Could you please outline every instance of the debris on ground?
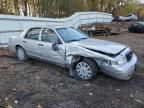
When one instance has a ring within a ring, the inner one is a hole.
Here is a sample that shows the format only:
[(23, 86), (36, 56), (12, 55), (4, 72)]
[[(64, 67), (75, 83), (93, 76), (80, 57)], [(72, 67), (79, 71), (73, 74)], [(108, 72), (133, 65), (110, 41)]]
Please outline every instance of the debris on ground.
[(38, 103), (37, 108), (44, 108), (39, 104)]
[(133, 98), (134, 97), (133, 94), (130, 94), (130, 97)]
[(16, 91), (16, 88), (12, 88), (12, 91)]
[(18, 104), (18, 100), (15, 100), (14, 103), (17, 104)]
[(119, 92), (121, 90), (119, 89), (114, 89)]
[(89, 93), (90, 96), (94, 95), (92, 94), (94, 93)]
[(8, 97), (5, 97), (5, 101), (8, 101)]
[(135, 101), (140, 103), (143, 104), (144, 104), (144, 102), (140, 101), (142, 100), (137, 100), (137, 98)]

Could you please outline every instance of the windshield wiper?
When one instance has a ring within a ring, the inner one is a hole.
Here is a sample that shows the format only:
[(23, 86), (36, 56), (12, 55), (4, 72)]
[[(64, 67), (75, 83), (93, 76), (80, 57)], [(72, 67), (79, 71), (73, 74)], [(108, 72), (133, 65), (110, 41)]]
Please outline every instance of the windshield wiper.
[(66, 42), (70, 42), (79, 41), (84, 39), (88, 39), (86, 38), (82, 38), (78, 39), (69, 40)]
[(74, 39), (73, 40), (69, 40), (66, 42), (71, 42), (78, 41), (80, 40)]
[(89, 38), (84, 37), (86, 38), (80, 38), (78, 41), (80, 40), (87, 39)]

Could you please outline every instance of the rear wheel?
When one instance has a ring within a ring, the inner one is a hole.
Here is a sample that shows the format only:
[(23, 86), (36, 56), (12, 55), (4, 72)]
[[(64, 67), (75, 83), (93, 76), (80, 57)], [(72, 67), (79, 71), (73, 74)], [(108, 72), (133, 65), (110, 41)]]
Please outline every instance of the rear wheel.
[(94, 78), (98, 72), (98, 68), (97, 64), (93, 61), (89, 59), (85, 58), (84, 59), (78, 62), (75, 66), (74, 72), (74, 76), (76, 79), (83, 80), (90, 80)]
[(28, 60), (28, 57), (25, 50), (23, 50), (25, 49), (19, 46), (18, 48), (17, 46), (17, 56), (20, 61), (24, 62)]

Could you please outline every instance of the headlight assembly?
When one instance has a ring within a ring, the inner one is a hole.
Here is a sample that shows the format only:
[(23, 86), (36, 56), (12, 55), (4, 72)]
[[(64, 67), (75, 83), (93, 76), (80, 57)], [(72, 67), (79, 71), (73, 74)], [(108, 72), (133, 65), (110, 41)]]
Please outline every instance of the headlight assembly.
[(124, 56), (120, 55), (120, 56), (116, 58), (117, 59), (113, 61), (111, 60), (104, 60), (102, 61), (102, 65), (109, 66), (116, 66), (121, 65), (127, 62), (126, 58)]
[(116, 62), (117, 61), (119, 65), (123, 64), (127, 62), (126, 57), (122, 55), (120, 55), (116, 58)]
[(109, 60), (103, 60), (102, 62), (102, 66), (103, 65), (111, 66), (111, 61)]
[(120, 64), (116, 61), (107, 60), (103, 60), (102, 63), (102, 65), (109, 66), (118, 66)]

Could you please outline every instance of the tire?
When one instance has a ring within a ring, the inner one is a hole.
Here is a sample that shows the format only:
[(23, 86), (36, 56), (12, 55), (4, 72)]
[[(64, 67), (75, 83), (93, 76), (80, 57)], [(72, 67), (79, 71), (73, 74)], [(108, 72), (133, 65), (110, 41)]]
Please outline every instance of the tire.
[(88, 31), (88, 34), (91, 38), (93, 36), (93, 32), (92, 31)]
[(109, 29), (105, 29), (105, 31), (104, 35), (107, 36), (111, 35), (111, 30)]
[(19, 46), (18, 48), (17, 46), (16, 54), (18, 59), (22, 62), (24, 62), (28, 60), (28, 57), (25, 50), (23, 49), (25, 48), (23, 48)]
[(74, 78), (80, 80), (90, 80), (94, 78), (98, 72), (99, 69), (97, 64), (95, 64), (97, 63), (87, 58), (84, 58), (84, 59), (80, 61), (77, 63), (76, 64), (74, 67)]

